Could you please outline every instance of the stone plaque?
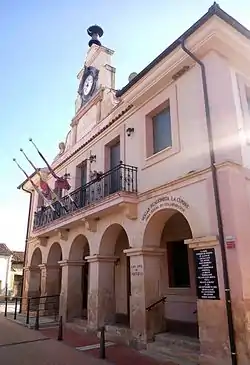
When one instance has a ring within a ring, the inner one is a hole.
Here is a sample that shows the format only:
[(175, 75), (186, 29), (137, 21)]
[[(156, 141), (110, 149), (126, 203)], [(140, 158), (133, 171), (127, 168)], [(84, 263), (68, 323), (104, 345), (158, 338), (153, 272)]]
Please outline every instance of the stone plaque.
[(217, 271), (216, 263), (215, 252), (214, 248), (205, 249), (195, 250), (196, 274), (197, 295), (198, 299), (216, 300), (220, 299), (219, 293), (219, 289)]

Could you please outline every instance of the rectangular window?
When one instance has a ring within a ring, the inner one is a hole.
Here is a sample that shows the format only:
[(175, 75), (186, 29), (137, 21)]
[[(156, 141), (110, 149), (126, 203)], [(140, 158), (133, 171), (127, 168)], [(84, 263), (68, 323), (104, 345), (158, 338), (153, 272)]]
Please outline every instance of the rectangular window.
[(110, 170), (114, 170), (113, 171), (110, 176), (110, 183), (109, 181), (110, 189), (110, 193), (114, 193), (118, 191), (119, 190), (120, 178), (121, 171), (117, 168), (120, 164), (120, 141), (117, 141), (115, 144), (111, 145), (110, 146), (110, 157), (109, 155), (110, 163)]
[(181, 241), (169, 242), (167, 244), (168, 271), (169, 277), (169, 287), (176, 288), (189, 288), (190, 286), (189, 260), (188, 257), (188, 248), (182, 239)]
[(152, 118), (153, 140), (153, 152), (154, 154), (161, 151), (166, 148), (172, 146), (171, 124), (170, 107), (168, 106), (159, 113)]
[(75, 187), (76, 189), (83, 186), (87, 183), (87, 162), (86, 160), (84, 161), (76, 167), (76, 176)]
[(249, 115), (250, 113), (250, 88), (248, 87), (246, 87), (246, 97), (248, 109)]

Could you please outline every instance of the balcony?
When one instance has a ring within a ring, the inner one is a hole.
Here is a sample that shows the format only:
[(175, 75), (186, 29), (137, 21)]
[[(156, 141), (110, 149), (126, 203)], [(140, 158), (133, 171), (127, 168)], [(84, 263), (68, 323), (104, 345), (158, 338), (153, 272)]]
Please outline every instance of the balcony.
[[(92, 209), (92, 215), (99, 213), (98, 204), (103, 203), (108, 200), (108, 202), (106, 209), (102, 208), (104, 212), (107, 208), (118, 204), (123, 205), (126, 201), (125, 197), (130, 198), (137, 195), (137, 167), (126, 165), (121, 163), (121, 164), (101, 175), (71, 193), (61, 199), (62, 205), (58, 200), (52, 204), (53, 208), (49, 206), (40, 208), (40, 211), (35, 212), (33, 226), (33, 231), (37, 231), (49, 226), (53, 225), (60, 221), (66, 222), (68, 218), (73, 217), (79, 213), (87, 213)], [(114, 203), (110, 204), (110, 199)], [(83, 218), (82, 215), (78, 218)], [(129, 198), (128, 201), (132, 201)]]

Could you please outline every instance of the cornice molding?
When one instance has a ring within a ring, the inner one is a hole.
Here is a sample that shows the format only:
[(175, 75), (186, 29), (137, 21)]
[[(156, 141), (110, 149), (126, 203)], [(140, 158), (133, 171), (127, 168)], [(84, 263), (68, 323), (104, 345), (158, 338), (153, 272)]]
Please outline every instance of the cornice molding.
[[(155, 198), (162, 194), (164, 189), (164, 193), (172, 192), (182, 187), (201, 182), (207, 178), (207, 174), (211, 172), (211, 166), (203, 169), (194, 171), (186, 174), (180, 177), (170, 181), (164, 184), (151, 189), (141, 193), (138, 193), (139, 203), (152, 198), (151, 195)], [(232, 161), (226, 161), (215, 165), (217, 171), (224, 168), (228, 168), (243, 169), (241, 165)]]

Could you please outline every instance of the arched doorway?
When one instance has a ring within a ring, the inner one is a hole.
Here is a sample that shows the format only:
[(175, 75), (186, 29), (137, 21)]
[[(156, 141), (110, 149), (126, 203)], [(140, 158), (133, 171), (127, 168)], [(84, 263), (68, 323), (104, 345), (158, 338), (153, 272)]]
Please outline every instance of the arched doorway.
[(100, 255), (109, 256), (115, 256), (114, 269), (112, 272), (112, 278), (111, 278), (113, 285), (113, 290), (111, 290), (113, 297), (114, 304), (113, 309), (114, 311), (113, 316), (109, 314), (108, 318), (109, 317), (113, 323), (129, 326), (130, 316), (130, 297), (131, 293), (130, 278), (130, 262), (129, 258), (124, 254), (124, 250), (129, 248), (129, 241), (126, 232), (122, 226), (118, 224), (113, 224), (105, 231), (101, 240), (100, 251)]
[(78, 295), (74, 297), (74, 301), (75, 311), (74, 309), (75, 316), (80, 317), (87, 320), (88, 308), (88, 299), (89, 277), (89, 267), (88, 263), (85, 259), (85, 257), (90, 255), (89, 244), (87, 238), (83, 235), (79, 235), (73, 240), (69, 255), (69, 261), (75, 263), (74, 270), (73, 269), (74, 275), (74, 284), (77, 289)]
[(40, 296), (41, 290), (41, 276), (40, 269), (39, 265), (42, 264), (42, 254), (40, 248), (37, 247), (33, 252), (30, 264), (30, 269), (29, 267), (30, 273), (29, 277), (28, 290), (28, 296), (31, 297), (36, 297)]
[(192, 238), (192, 232), (188, 222), (182, 213), (171, 209), (165, 209), (155, 213), (149, 221), (144, 234), (144, 246), (155, 246), (165, 249), (165, 254), (162, 258), (160, 285), (162, 294), (167, 297), (164, 310), (164, 326), (166, 331), (198, 337), (196, 285), (195, 272), (195, 266), (193, 252), (185, 243), (185, 240)]
[(56, 242), (51, 245), (48, 255), (47, 262), (47, 267), (46, 288), (46, 295), (59, 295), (61, 291), (61, 284), (62, 272), (61, 267), (58, 262), (62, 260), (62, 252), (60, 244)]

